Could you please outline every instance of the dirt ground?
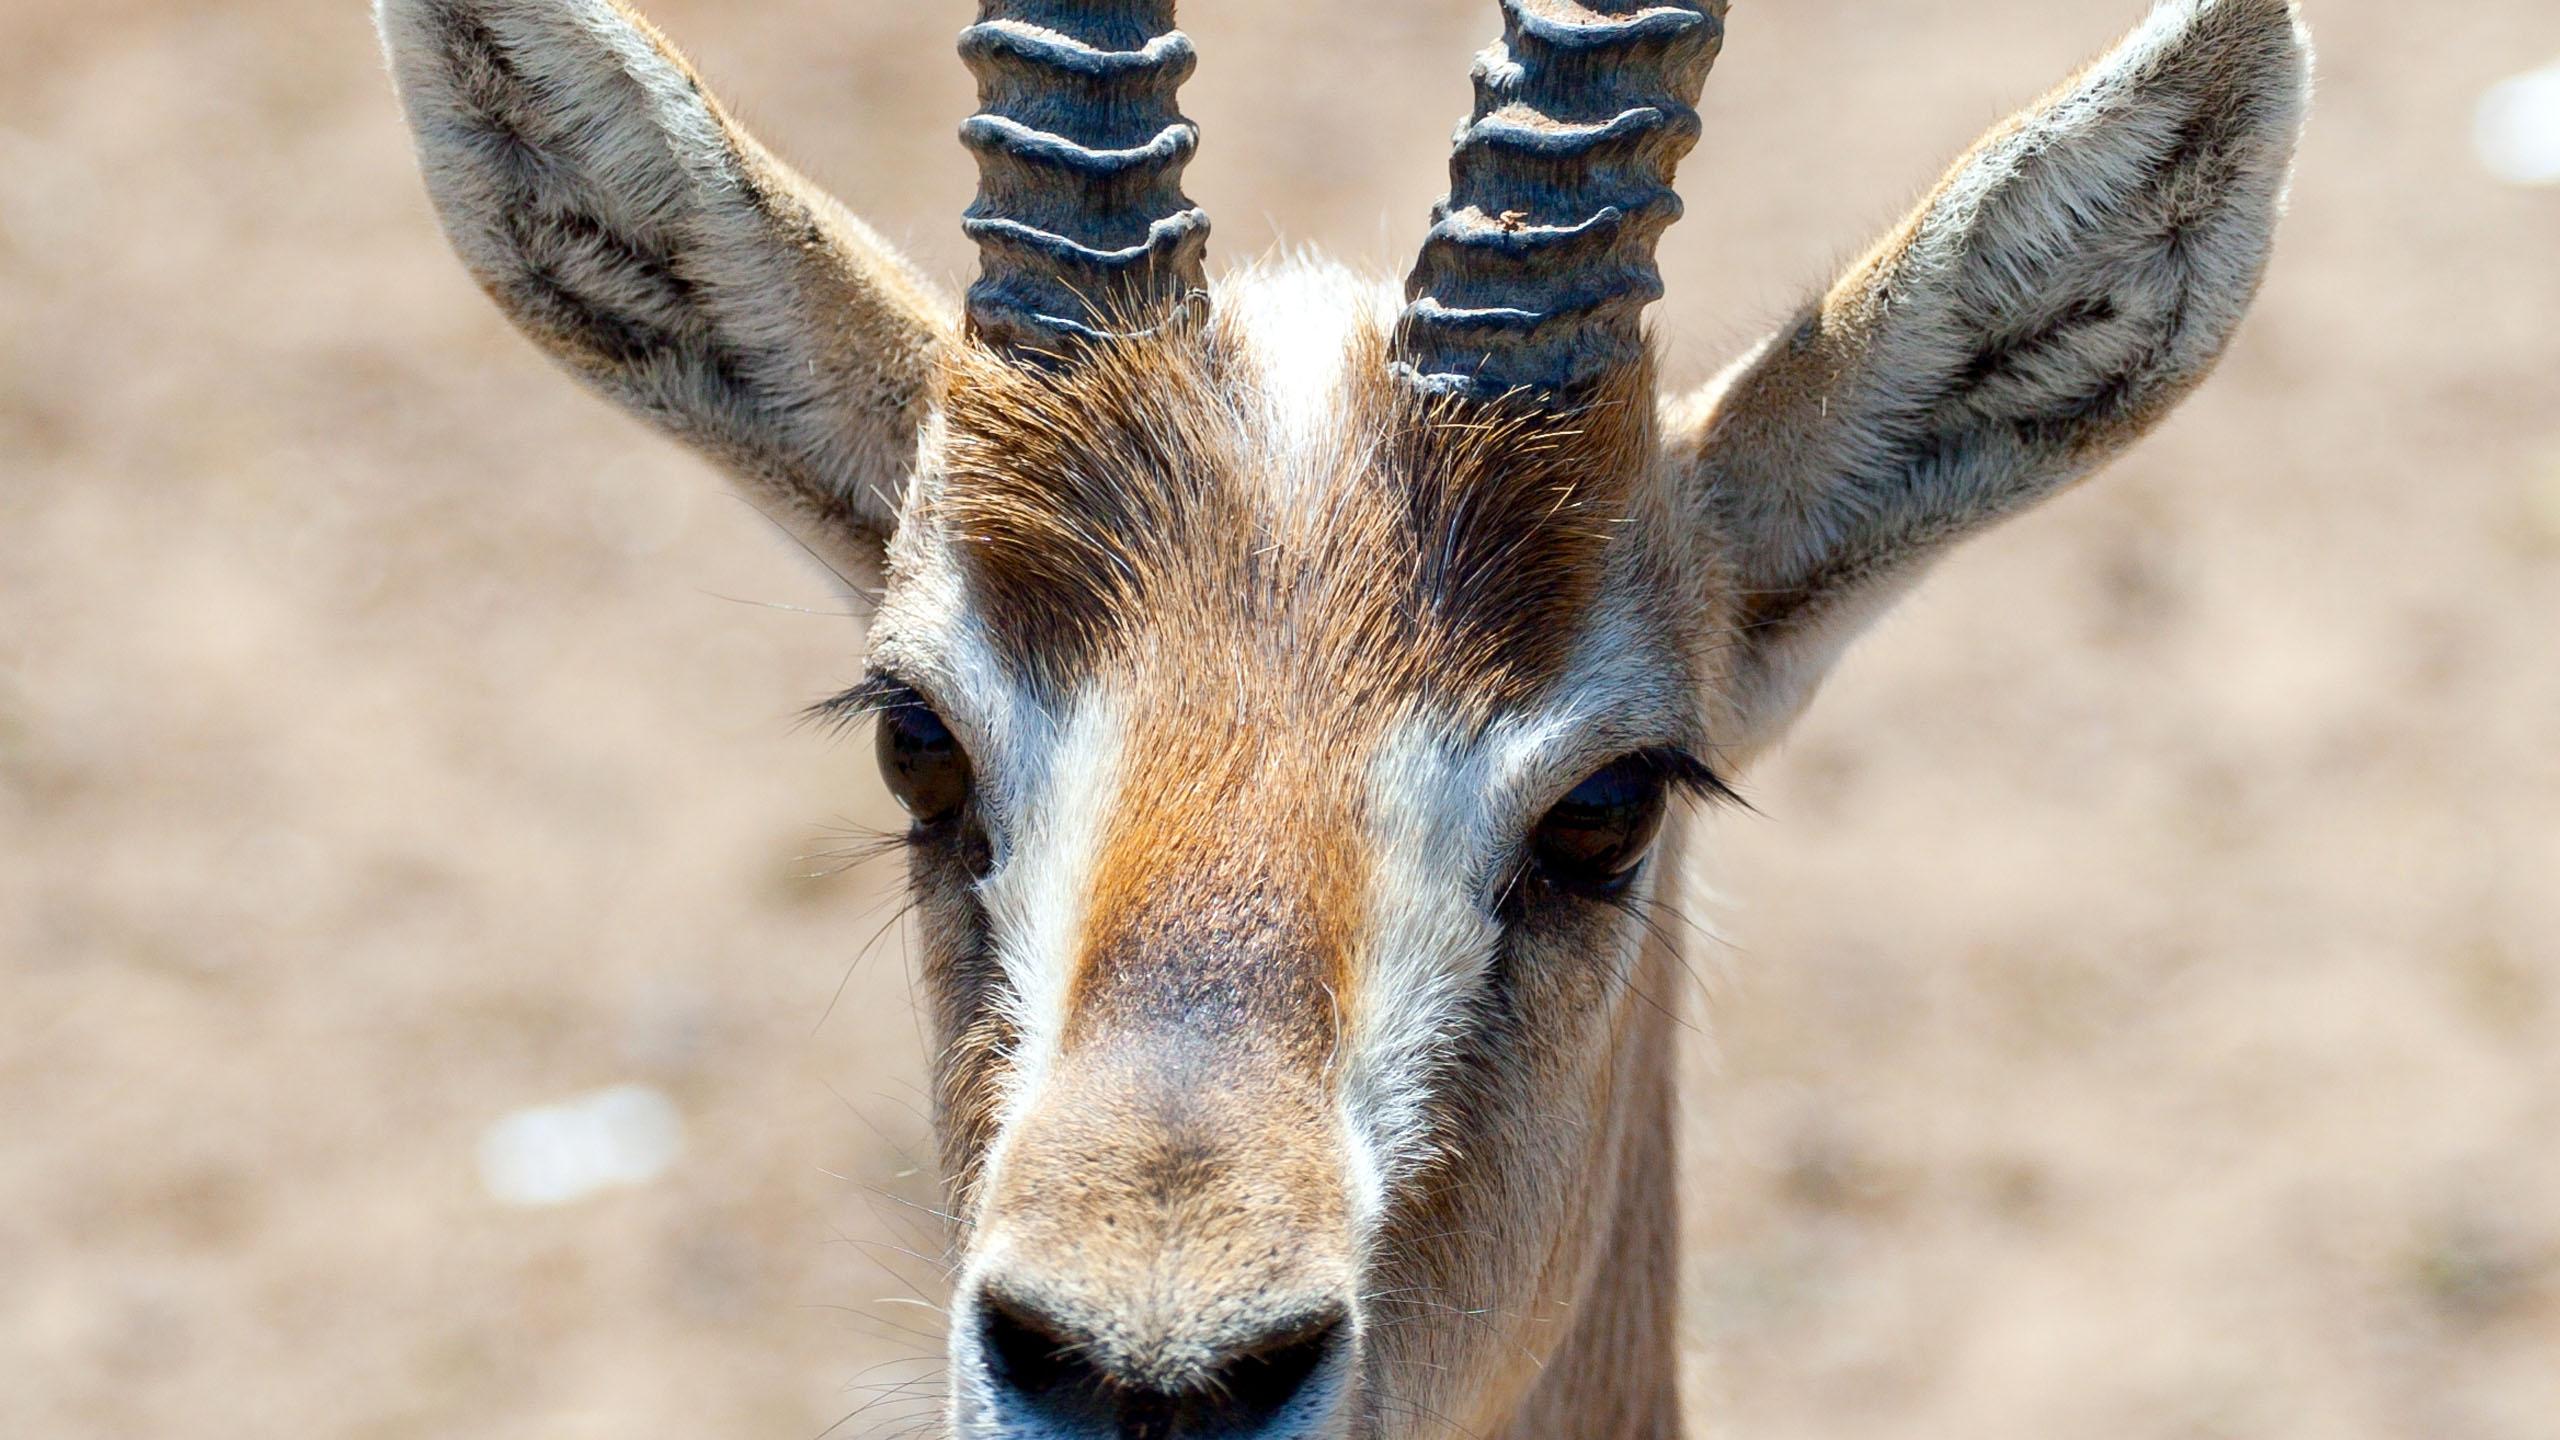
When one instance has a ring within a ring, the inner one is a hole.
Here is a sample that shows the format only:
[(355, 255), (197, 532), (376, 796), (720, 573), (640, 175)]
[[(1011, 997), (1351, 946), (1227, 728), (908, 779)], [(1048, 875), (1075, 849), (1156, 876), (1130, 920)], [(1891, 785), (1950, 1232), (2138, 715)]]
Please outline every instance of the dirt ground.
[[(897, 1435), (929, 1412), (938, 1299), (916, 1028), (885, 863), (842, 870), (822, 854), (883, 811), (866, 750), (793, 723), (799, 706), (854, 678), (860, 636), (816, 577), (690, 459), (560, 382), (472, 291), (434, 232), (359, 3), (0, 0), (0, 1432), (30, 1437), (773, 1437)], [(1689, 1154), (1692, 1389), (1707, 1435), (2002, 1440), (2555, 1440), (2560, 1431), (2560, 189), (2503, 189), (2471, 160), (2470, 109), (2484, 85), (2560, 54), (2560, 11), (2545, 0), (2310, 0), (2323, 86), (2274, 280), (2228, 366), (2171, 426), (2106, 478), (1963, 554), (1865, 645), (1752, 793), (1767, 818), (1718, 821)], [(1894, 214), (1968, 138), (2135, 19), (2139, 0), (1743, 0), (1667, 256), (1670, 372), (1696, 381)], [(1210, 138), (1193, 176), (1229, 258), (1289, 240), (1396, 267), (1416, 241), (1493, 7), (1478, 0), (1261, 0), (1189, 7), (1205, 63), (1186, 97)], [(754, 125), (948, 280), (965, 275), (962, 0), (661, 0), (654, 10)], [(672, 1098), (686, 1145), (662, 1179), (553, 1209), (504, 1206), (482, 1188), (476, 1147), (506, 1114), (620, 1083)]]

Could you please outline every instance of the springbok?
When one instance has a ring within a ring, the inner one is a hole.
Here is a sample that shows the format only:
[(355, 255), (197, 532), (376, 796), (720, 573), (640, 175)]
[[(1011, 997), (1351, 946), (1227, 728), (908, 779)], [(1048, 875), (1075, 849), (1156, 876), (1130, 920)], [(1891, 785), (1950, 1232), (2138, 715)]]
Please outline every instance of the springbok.
[(868, 228), (768, 154), (621, 0), (380, 0), (377, 14), (434, 202), (461, 259), (517, 324), (584, 381), (713, 455), (771, 516), (875, 603), (863, 679), (827, 710), (877, 718), (880, 765), (913, 821), (906, 845), (937, 1041), (935, 1122), (957, 1231), (947, 1427), (957, 1437), (1667, 1437), (1682, 1433), (1675, 1376), (1674, 949), (1647, 915), (1673, 898), (1687, 820), (1785, 732), (1851, 637), (1956, 541), (2086, 476), (2158, 422), (2216, 363), (2262, 279), (2307, 96), (2308, 48), (2288, 0), (2166, 0), (2116, 49), (1978, 143), (1903, 224), (1755, 349), (1695, 394), (1660, 397), (1642, 319), (1727, 0), (1505, 0), (1437, 214), (1402, 293), (1302, 260), (1206, 279), (1207, 220), (1179, 188), (1197, 133), (1175, 107), (1194, 55), (1166, 0), (986, 0), (960, 42), (983, 103), (961, 132), (983, 175), (965, 224), (983, 260), (959, 314)]

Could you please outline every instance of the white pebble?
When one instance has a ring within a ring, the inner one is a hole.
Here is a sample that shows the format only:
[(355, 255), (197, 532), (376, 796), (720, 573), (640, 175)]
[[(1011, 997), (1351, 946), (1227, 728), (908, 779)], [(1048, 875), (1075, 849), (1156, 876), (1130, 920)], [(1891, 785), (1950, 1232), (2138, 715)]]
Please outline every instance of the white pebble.
[(2481, 163), (2497, 178), (2518, 185), (2560, 185), (2560, 64), (2504, 80), (2483, 93), (2475, 116), (2474, 141)]
[(478, 1148), (480, 1177), (487, 1194), (502, 1203), (522, 1207), (547, 1207), (572, 1203), (609, 1188), (635, 1186), (657, 1179), (671, 1166), (683, 1148), (683, 1122), (671, 1099), (646, 1085), (622, 1085), (552, 1105), (522, 1109), (502, 1117), (484, 1132)]

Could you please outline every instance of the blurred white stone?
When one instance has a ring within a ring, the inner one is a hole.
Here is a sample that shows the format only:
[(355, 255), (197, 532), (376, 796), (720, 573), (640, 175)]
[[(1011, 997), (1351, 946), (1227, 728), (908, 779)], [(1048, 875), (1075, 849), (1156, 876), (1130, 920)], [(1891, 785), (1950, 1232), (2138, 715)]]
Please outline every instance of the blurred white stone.
[(483, 1134), (478, 1151), (481, 1180), (490, 1197), (512, 1206), (543, 1207), (572, 1203), (608, 1188), (642, 1185), (661, 1176), (683, 1149), (683, 1122), (671, 1099), (646, 1085), (622, 1085), (556, 1104), (519, 1110), (499, 1119)]
[(2560, 185), (2560, 63), (2503, 81), (2484, 92), (2476, 113), (2474, 136), (2476, 149), (2483, 165), (2499, 179), (2518, 185)]

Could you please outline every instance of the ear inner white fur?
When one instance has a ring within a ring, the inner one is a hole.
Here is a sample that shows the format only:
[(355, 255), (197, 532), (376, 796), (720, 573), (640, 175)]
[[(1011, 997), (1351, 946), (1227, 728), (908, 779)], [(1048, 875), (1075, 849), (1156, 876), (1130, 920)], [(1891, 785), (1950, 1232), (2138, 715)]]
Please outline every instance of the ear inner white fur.
[(1847, 640), (1950, 544), (2081, 479), (2148, 431), (2209, 372), (2231, 341), (2266, 269), (2308, 96), (2308, 45), (2286, 0), (2169, 0), (2112, 53), (1964, 156), (1914, 215), (1776, 337), (1668, 416), (1670, 474), (1704, 543), (1720, 551), (1737, 578), (1745, 649), (1721, 740), (1747, 755), (1783, 731)]
[(681, 57), (614, 0), (379, 0), (375, 13), (433, 202), (459, 257), (513, 320), (555, 360), (609, 398), (705, 451), (731, 471), (744, 494), (859, 590), (874, 589), (953, 324), (945, 305), (876, 234), (771, 156), (728, 118)]

